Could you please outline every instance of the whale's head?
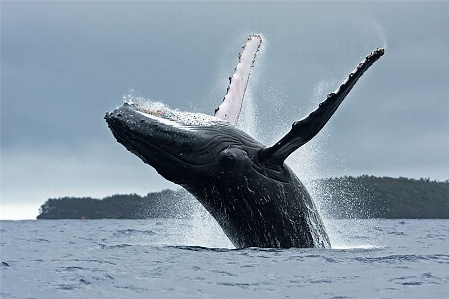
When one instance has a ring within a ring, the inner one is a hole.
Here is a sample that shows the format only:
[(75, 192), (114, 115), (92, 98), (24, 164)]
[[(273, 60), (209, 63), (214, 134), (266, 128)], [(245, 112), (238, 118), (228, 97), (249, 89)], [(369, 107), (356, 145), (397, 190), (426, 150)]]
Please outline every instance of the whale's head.
[(250, 163), (256, 154), (264, 146), (251, 137), (227, 122), (212, 116), (196, 113), (181, 112), (168, 109), (149, 109), (137, 104), (130, 104), (126, 103), (104, 116), (116, 140), (148, 164), (155, 168), (157, 172), (170, 181), (188, 187), (191, 181), (197, 182), (199, 177), (212, 175), (218, 169), (234, 167), (237, 161), (241, 163), (246, 160)]

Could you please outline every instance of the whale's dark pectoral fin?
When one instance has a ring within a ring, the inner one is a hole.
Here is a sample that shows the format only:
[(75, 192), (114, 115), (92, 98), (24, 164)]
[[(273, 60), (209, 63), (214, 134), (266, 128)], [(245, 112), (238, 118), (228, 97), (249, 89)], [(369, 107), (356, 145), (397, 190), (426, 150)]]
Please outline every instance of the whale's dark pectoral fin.
[(219, 118), (227, 121), (235, 125), (237, 124), (246, 90), (251, 72), (252, 67), (253, 67), (257, 52), (258, 52), (262, 42), (262, 37), (258, 34), (253, 34), (248, 37), (246, 44), (243, 47), (242, 51), (239, 55), (239, 62), (235, 69), (235, 73), (229, 78), (230, 82), (225, 96), (221, 105), (215, 109), (214, 115)]
[(384, 54), (384, 49), (376, 49), (365, 58), (348, 77), (334, 93), (330, 93), (324, 101), (320, 103), (318, 108), (312, 112), (306, 117), (294, 123), (291, 130), (275, 144), (260, 151), (259, 156), (260, 161), (278, 168), (290, 154), (313, 138), (324, 126), (359, 79), (368, 68)]

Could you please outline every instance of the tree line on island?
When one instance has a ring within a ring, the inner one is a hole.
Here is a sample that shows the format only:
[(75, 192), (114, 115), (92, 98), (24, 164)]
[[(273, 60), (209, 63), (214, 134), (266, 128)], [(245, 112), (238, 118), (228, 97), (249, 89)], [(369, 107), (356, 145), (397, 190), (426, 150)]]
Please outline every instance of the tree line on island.
[[(322, 179), (311, 183), (313, 196), (317, 199), (326, 217), (333, 218), (390, 218), (394, 219), (403, 218), (449, 218), (449, 179), (443, 182), (420, 179), (377, 177), (364, 175), (357, 177), (345, 176), (345, 177)], [(189, 218), (198, 203), (195, 198), (183, 189), (155, 192), (142, 196), (136, 194), (114, 195), (99, 199), (88, 197), (66, 197), (49, 199), (41, 206), (37, 219), (137, 219), (160, 218)]]

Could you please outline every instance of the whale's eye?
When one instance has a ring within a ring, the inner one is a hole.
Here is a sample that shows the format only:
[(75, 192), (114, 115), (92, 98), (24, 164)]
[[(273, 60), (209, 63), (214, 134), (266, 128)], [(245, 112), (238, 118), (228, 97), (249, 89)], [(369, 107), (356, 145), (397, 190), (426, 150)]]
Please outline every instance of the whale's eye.
[(235, 148), (230, 148), (223, 150), (220, 154), (219, 164), (223, 167), (230, 168), (230, 167), (234, 167), (243, 163), (248, 156), (247, 156), (246, 152), (241, 149)]

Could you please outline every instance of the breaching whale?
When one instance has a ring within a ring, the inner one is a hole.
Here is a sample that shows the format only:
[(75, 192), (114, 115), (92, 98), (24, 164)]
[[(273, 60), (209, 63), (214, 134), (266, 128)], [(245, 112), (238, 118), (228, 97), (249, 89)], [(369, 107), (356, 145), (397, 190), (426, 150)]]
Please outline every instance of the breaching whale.
[(193, 195), (216, 220), (236, 248), (253, 247), (289, 248), (294, 247), (330, 247), (330, 241), (312, 198), (302, 183), (284, 162), (291, 153), (310, 140), (320, 131), (365, 71), (384, 54), (384, 49), (376, 49), (361, 62), (335, 92), (329, 94), (319, 107), (304, 118), (294, 123), (290, 131), (272, 146), (265, 146), (235, 126), (237, 122), (248, 81), (254, 61), (262, 40), (261, 35), (251, 35), (239, 56), (239, 61), (222, 104), (215, 111), (215, 117), (202, 114), (186, 113), (161, 108), (155, 109), (140, 103), (128, 102), (104, 116), (116, 140), (152, 167), (166, 179), (180, 185)]

